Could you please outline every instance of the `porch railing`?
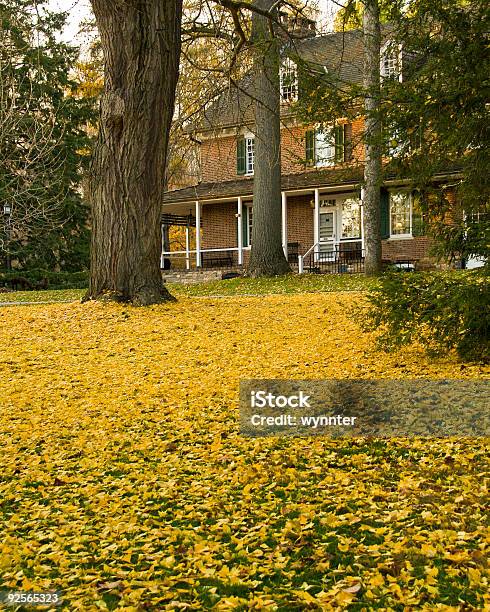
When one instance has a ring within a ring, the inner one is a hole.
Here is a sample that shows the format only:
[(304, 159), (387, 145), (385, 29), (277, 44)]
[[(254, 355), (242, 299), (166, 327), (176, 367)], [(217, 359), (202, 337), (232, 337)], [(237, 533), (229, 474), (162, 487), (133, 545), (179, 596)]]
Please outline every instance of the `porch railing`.
[[(165, 251), (161, 253), (161, 261), (160, 266), (162, 270), (171, 269), (188, 270), (193, 269), (232, 268), (240, 265), (238, 254), (239, 250), (237, 246), (227, 248), (215, 248), (195, 250)], [(243, 252), (249, 251), (251, 247), (242, 247)]]
[(301, 274), (305, 272), (314, 273), (331, 273), (335, 274), (348, 273), (357, 273), (364, 272), (364, 260), (365, 254), (361, 240), (350, 240), (344, 242), (324, 241), (320, 241), (314, 244), (304, 255), (300, 255), (298, 259), (298, 272)]

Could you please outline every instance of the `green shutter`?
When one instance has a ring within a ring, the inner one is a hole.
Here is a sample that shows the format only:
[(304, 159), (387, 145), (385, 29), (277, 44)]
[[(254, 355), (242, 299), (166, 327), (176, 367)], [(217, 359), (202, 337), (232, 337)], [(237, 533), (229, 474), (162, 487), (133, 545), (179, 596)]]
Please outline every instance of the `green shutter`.
[(237, 175), (244, 175), (246, 172), (246, 142), (244, 137), (239, 137), (237, 140)]
[(381, 237), (382, 239), (386, 239), (390, 237), (390, 218), (389, 193), (386, 189), (382, 188), (380, 194), (380, 203)]
[(423, 215), (420, 209), (419, 199), (416, 195), (412, 194), (412, 236), (416, 237), (425, 235), (425, 231)]
[(248, 235), (249, 213), (249, 207), (244, 205), (242, 208), (242, 243), (244, 247), (249, 246)]
[(344, 161), (344, 125), (339, 125), (334, 128), (335, 148), (335, 162), (340, 163)]
[(307, 165), (313, 165), (315, 161), (315, 130), (308, 130), (305, 134), (305, 159)]
[(344, 161), (348, 162), (352, 160), (353, 151), (352, 150), (352, 124), (348, 123), (344, 125)]

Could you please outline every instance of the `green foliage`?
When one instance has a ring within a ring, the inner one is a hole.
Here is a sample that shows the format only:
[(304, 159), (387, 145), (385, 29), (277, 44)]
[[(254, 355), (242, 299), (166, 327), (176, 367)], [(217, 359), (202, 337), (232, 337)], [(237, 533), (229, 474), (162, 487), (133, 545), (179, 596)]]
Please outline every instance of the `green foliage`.
[(46, 278), (49, 289), (83, 289), (88, 287), (88, 271), (70, 272), (55, 272), (40, 268), (37, 268), (24, 271), (13, 271), (0, 273), (0, 286), (9, 285), (10, 279), (23, 278), (30, 282), (34, 286), (43, 282)]
[[(488, 223), (481, 214), (489, 213), (490, 181), (488, 170), (490, 163), (490, 124), (488, 120), (489, 73), (488, 34), (490, 19), (487, 3), (482, 0), (472, 0), (463, 3), (444, 0), (417, 0), (410, 3), (410, 13), (400, 18), (394, 29), (396, 41), (404, 46), (404, 78), (402, 84), (396, 80), (383, 81), (384, 123), (389, 131), (399, 135), (397, 146), (398, 153), (391, 161), (391, 169), (402, 175), (411, 176), (422, 195), (420, 202), (424, 211), (433, 217), (432, 232), (440, 241), (440, 254), (451, 256), (455, 253), (488, 256)], [(459, 171), (460, 175), (441, 186), (454, 190), (457, 199), (446, 198), (436, 193), (431, 181), (434, 175), (448, 170)], [(451, 227), (442, 222), (445, 216), (457, 223)], [(476, 224), (473, 213), (480, 213), (481, 218)]]
[(378, 345), (385, 350), (391, 351), (416, 341), (422, 345), (431, 354), (441, 354), (453, 349), (465, 360), (490, 361), (490, 276), (480, 271), (468, 272), (428, 273), (396, 273), (388, 274), (381, 278), (378, 285), (374, 285), (368, 293), (369, 307), (363, 318), (363, 329), (368, 330), (377, 329), (379, 333), (378, 338)]
[(87, 168), (91, 143), (87, 130), (95, 115), (94, 99), (78, 91), (78, 84), (71, 76), (78, 57), (78, 49), (58, 40), (67, 14), (52, 13), (46, 7), (46, 1), (36, 2), (21, 0), (0, 1), (0, 86), (1, 96), (0, 125), (0, 201), (9, 203), (13, 209), (8, 225), (2, 216), (0, 226), (0, 250), (5, 259), (5, 252), (23, 268), (37, 267), (56, 268), (72, 271), (81, 269), (88, 264), (88, 208), (81, 198), (81, 181), (83, 172)]

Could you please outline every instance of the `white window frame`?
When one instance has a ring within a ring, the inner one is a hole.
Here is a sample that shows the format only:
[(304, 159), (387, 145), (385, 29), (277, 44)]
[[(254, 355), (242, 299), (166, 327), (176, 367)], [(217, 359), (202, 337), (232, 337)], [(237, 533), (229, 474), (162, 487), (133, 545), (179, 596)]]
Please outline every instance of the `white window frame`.
[[(358, 194), (352, 194), (352, 195), (339, 198), (340, 222), (340, 230), (339, 237), (340, 241), (345, 241), (347, 242), (356, 240), (360, 240), (362, 237), (362, 201)], [(351, 200), (356, 201), (359, 208), (359, 234), (355, 236), (343, 236), (343, 220), (344, 204), (347, 200)]]
[(245, 236), (244, 247), (250, 247), (251, 245), (253, 217), (252, 203), (243, 203), (243, 209), (246, 210), (246, 227)]
[[(413, 199), (412, 195), (409, 191), (399, 190), (389, 190), (389, 224), (390, 240), (407, 239), (413, 238)], [(408, 197), (409, 205), (409, 233), (397, 234), (393, 234), (392, 221), (392, 195), (405, 195)]]
[[(380, 53), (380, 74), (382, 79), (396, 78), (401, 83), (403, 79), (402, 72), (402, 62), (403, 56), (401, 44), (395, 45), (392, 40), (388, 40), (382, 47)], [(390, 70), (386, 71), (385, 65), (387, 61), (393, 65), (394, 69), (393, 71)]]
[[(333, 126), (323, 132), (316, 128), (314, 132), (314, 145), (315, 167), (330, 167), (335, 165), (335, 136), (332, 132)], [(330, 156), (325, 158), (319, 156), (318, 151), (321, 145), (330, 150)], [(319, 146), (319, 139), (321, 144)]]
[(255, 139), (253, 135), (244, 135), (245, 145), (245, 170), (246, 168), (245, 175), (249, 176), (254, 174), (255, 145), (254, 144)]
[(281, 102), (285, 103), (298, 101), (298, 77), (297, 64), (287, 57), (281, 62), (280, 73), (280, 94)]

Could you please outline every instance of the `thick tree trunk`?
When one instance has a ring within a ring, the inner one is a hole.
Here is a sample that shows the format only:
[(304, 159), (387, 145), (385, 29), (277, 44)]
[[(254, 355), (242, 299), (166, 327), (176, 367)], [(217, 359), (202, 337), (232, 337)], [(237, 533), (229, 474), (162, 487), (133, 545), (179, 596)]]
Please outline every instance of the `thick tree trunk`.
[(107, 297), (143, 305), (162, 301), (171, 297), (163, 286), (159, 265), (161, 240), (160, 221), (168, 138), (174, 108), (175, 92), (179, 68), (182, 0), (91, 0), (101, 39), (105, 63), (105, 87), (101, 103), (100, 130), (90, 174), (90, 196), (92, 207), (91, 271), (88, 298)]
[(365, 0), (365, 4), (363, 20), (364, 38), (364, 87), (366, 92), (365, 103), (365, 159), (364, 180), (365, 184), (363, 214), (365, 241), (365, 272), (369, 275), (378, 275), (381, 271), (381, 238), (380, 215), (380, 192), (382, 181), (381, 148), (380, 83), (380, 48), (381, 36), (378, 0)]
[[(250, 259), (247, 273), (252, 276), (270, 276), (284, 274), (290, 271), (282, 246), (281, 181), (280, 110), (279, 71), (279, 54), (280, 40), (271, 33), (268, 19), (255, 13), (252, 17), (252, 37), (254, 44), (254, 84), (253, 93), (255, 97), (255, 143), (253, 221)], [(274, 5), (274, 0), (256, 0), (255, 4), (260, 8), (268, 10)]]

